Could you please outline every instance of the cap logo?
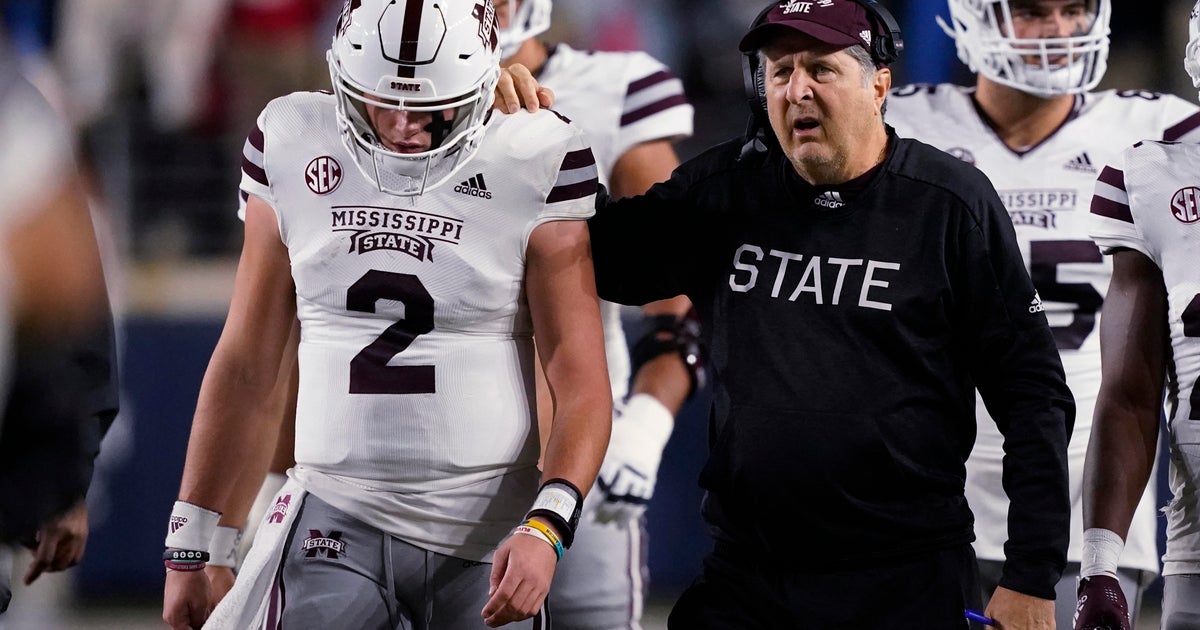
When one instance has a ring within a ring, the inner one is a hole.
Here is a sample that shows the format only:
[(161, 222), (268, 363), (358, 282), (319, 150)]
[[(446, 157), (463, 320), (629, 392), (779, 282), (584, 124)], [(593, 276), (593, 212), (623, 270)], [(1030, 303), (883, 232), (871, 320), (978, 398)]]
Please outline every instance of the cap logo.
[(795, 0), (790, 0), (785, 4), (780, 5), (783, 9), (783, 14), (787, 15), (795, 13), (809, 13), (814, 3), (812, 2), (803, 2)]
[(868, 30), (864, 30), (859, 33), (859, 36), (869, 47), (871, 43), (871, 32)]
[(819, 7), (825, 8), (833, 5), (833, 0), (818, 0), (815, 4)]

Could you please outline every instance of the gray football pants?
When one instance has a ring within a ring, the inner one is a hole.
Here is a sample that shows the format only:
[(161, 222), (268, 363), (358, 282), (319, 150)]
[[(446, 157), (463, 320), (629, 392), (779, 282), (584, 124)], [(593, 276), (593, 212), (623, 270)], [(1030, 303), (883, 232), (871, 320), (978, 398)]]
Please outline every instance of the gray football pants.
[(1162, 630), (1194, 630), (1200, 627), (1200, 575), (1190, 574), (1188, 575), (1173, 575), (1164, 577), (1163, 610), (1161, 626)]
[[(470, 561), (434, 553), (401, 541), (338, 510), (311, 493), (306, 496), (285, 545), (284, 557), (271, 592), (267, 627), (275, 628), (277, 619), (283, 630), (331, 630), (352, 628), (366, 630), (486, 630), (480, 613), (488, 599), (491, 564)], [(547, 629), (540, 614), (533, 619), (504, 626), (524, 630)]]

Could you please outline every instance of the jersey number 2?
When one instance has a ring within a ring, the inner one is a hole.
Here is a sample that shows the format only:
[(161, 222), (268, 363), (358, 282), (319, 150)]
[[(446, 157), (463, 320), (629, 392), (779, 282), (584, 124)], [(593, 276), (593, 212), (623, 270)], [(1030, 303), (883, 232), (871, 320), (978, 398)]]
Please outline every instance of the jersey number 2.
[(414, 394), (435, 392), (435, 369), (434, 365), (394, 366), (388, 365), (392, 358), (406, 349), (417, 336), (430, 332), (434, 327), (434, 299), (415, 275), (373, 270), (366, 273), (347, 290), (347, 310), (374, 314), (378, 300), (392, 300), (404, 304), (405, 317), (391, 325), (370, 344), (363, 348), (350, 363), (350, 394)]

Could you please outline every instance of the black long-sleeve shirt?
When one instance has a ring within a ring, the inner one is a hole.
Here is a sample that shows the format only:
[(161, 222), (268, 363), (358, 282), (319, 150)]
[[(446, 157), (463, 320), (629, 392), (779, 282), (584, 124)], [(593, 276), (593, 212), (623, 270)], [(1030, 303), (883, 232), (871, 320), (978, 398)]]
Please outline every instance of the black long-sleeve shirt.
[(1019, 252), (1012, 224), (989, 181), (978, 170), (917, 141), (897, 138), (891, 131), (884, 164), (841, 188), (815, 188), (802, 181), (777, 148), (740, 158), (741, 140), (721, 145), (688, 162), (643, 196), (609, 202), (590, 222), (598, 286), (603, 298), (632, 305), (685, 293), (700, 312), (716, 385), (710, 424), (710, 455), (699, 480), (707, 492), (703, 514), (719, 534), (770, 559), (801, 567), (865, 565), (973, 541), (973, 518), (964, 498), (965, 462), (975, 438), (974, 391), (977, 387), (1006, 439), (1005, 488), (1011, 500), (1010, 537), (1002, 586), (1051, 600), (1065, 562), (1070, 517), (1066, 446), (1075, 411), (1054, 342)]

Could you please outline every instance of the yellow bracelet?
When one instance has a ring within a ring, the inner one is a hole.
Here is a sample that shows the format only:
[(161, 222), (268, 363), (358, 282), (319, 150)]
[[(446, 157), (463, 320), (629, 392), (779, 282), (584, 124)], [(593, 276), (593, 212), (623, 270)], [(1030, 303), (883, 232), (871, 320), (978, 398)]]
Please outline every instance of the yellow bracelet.
[(554, 530), (538, 521), (531, 519), (527, 519), (522, 525), (532, 528), (543, 534), (548, 540), (554, 548), (558, 558), (561, 559), (563, 552), (563, 545), (560, 538)]

